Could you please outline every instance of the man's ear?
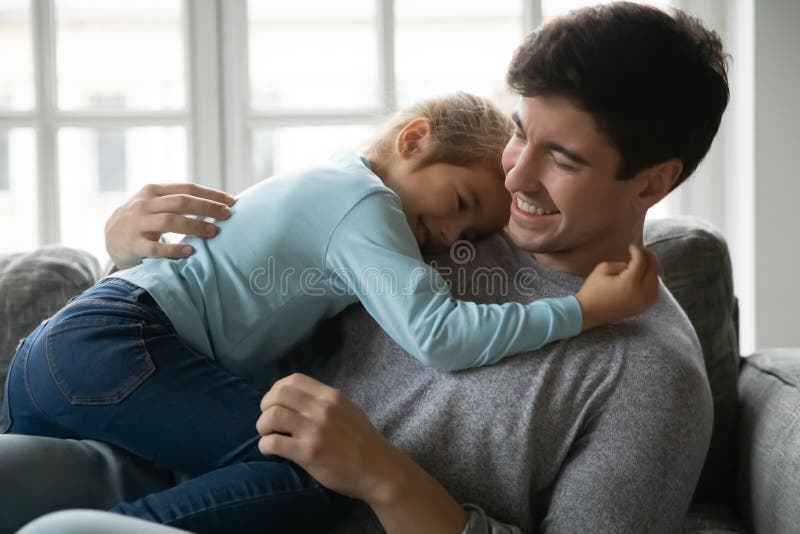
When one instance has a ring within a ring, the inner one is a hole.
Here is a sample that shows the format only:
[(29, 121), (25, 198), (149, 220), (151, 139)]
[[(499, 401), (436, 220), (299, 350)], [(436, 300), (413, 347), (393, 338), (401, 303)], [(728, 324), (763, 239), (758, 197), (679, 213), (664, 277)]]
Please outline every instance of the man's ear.
[(639, 184), (637, 187), (635, 201), (641, 208), (648, 209), (662, 199), (669, 193), (681, 174), (683, 167), (681, 160), (674, 158), (644, 170), (639, 175), (635, 180)]
[(430, 138), (431, 130), (430, 120), (424, 118), (419, 118), (411, 121), (403, 128), (397, 136), (395, 149), (397, 154), (403, 158), (409, 158), (425, 149)]

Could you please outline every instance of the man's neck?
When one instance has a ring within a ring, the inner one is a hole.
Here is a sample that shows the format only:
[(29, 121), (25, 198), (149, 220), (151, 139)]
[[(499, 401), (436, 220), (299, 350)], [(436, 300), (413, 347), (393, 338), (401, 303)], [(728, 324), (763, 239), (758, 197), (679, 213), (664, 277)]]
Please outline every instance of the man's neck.
[(565, 251), (553, 252), (532, 252), (531, 255), (537, 262), (554, 271), (575, 276), (586, 277), (599, 263), (607, 261), (629, 261), (630, 257), (627, 245), (634, 244), (643, 247), (643, 225), (634, 230), (627, 236), (621, 236), (617, 239), (604, 240)]

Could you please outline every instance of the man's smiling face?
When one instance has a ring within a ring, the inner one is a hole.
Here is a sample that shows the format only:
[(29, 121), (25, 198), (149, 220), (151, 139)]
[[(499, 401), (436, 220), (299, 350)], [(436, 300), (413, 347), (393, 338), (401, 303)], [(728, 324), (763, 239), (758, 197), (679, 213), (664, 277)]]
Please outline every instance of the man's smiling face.
[(627, 244), (638, 241), (641, 237), (641, 226), (637, 237), (637, 214), (632, 205), (635, 194), (632, 182), (614, 179), (620, 163), (620, 154), (597, 129), (592, 116), (574, 106), (566, 97), (522, 97), (514, 114), (518, 129), (504, 150), (503, 167), (506, 174), (505, 186), (513, 197), (508, 232), (515, 244), (534, 255), (541, 262), (564, 272), (585, 275), (601, 260), (627, 256)]

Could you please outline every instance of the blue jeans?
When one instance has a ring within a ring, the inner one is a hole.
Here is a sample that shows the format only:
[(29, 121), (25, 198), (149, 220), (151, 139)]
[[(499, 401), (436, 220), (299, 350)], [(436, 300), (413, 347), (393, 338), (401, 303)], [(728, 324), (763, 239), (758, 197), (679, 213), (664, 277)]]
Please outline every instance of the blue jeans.
[(259, 436), (254, 428), (263, 391), (187, 347), (176, 334), (167, 317), (144, 289), (117, 278), (109, 278), (88, 289), (48, 320), (41, 324), (22, 341), (12, 361), (6, 384), (6, 402), (0, 422), (0, 430), (12, 433), (74, 439), (90, 439), (108, 442), (161, 466), (182, 472), (193, 478), (174, 487), (133, 502), (118, 504), (112, 511), (199, 532), (304, 532), (329, 530), (349, 510), (350, 500), (324, 488), (297, 465), (278, 457), (261, 455), (257, 447)]

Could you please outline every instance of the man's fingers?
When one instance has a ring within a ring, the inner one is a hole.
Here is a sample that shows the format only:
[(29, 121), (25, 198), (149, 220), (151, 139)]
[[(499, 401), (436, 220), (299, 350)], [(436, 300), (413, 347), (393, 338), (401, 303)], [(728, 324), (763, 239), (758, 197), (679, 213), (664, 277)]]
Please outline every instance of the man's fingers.
[(338, 402), (342, 400), (343, 394), (338, 390), (322, 383), (306, 375), (299, 373), (295, 373), (276, 382), (273, 388), (278, 384), (285, 383), (305, 392), (316, 399), (328, 402)]
[(197, 197), (187, 194), (172, 194), (148, 199), (146, 208), (149, 213), (172, 213), (184, 215), (190, 215), (202, 217), (209, 217), (217, 219), (227, 219), (231, 214), (230, 208), (224, 203), (212, 200)]
[(293, 461), (297, 464), (299, 460), (299, 449), (296, 444), (296, 439), (292, 437), (279, 434), (271, 434), (261, 437), (258, 444), (260, 452), (264, 455), (276, 455)]
[(308, 415), (308, 407), (314, 403), (317, 399), (314, 395), (303, 389), (299, 388), (283, 379), (274, 383), (272, 387), (263, 397), (260, 406), (262, 411), (274, 405), (281, 405), (295, 410), (301, 413)]
[(165, 233), (174, 233), (209, 238), (217, 235), (219, 228), (213, 223), (181, 215), (170, 213), (158, 213), (144, 216), (141, 222), (141, 232), (161, 235)]
[(290, 408), (275, 405), (270, 407), (260, 415), (256, 423), (256, 428), (261, 435), (264, 436), (274, 433), (278, 433), (289, 434), (299, 436), (304, 429), (308, 427), (308, 422), (304, 416)]
[(157, 197), (180, 194), (193, 196), (202, 198), (231, 206), (236, 202), (235, 198), (231, 195), (222, 191), (197, 184), (191, 183), (174, 183), (170, 184), (148, 184), (141, 189), (140, 193), (149, 197)]
[(190, 256), (194, 251), (192, 246), (184, 244), (170, 244), (152, 241), (142, 238), (134, 245), (133, 249), (138, 256), (145, 258), (160, 258), (181, 259)]

